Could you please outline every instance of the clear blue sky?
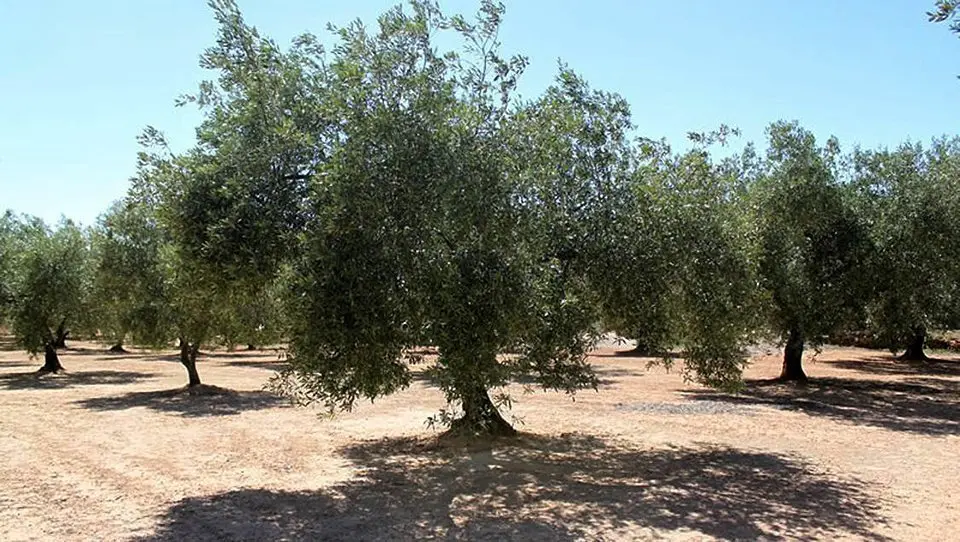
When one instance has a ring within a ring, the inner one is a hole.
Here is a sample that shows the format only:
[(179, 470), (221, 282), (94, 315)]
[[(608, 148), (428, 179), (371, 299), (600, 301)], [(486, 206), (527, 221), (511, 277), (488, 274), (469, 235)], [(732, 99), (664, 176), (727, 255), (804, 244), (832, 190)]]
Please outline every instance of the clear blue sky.
[[(762, 140), (764, 126), (777, 119), (796, 119), (820, 136), (837, 135), (843, 144), (894, 145), (905, 139), (926, 140), (936, 135), (957, 133), (960, 89), (960, 41), (943, 26), (927, 23), (924, 15), (932, 0), (728, 0), (508, 0), (502, 39), (505, 51), (526, 53), (532, 62), (520, 89), (530, 97), (552, 81), (558, 57), (585, 76), (596, 87), (619, 92), (630, 101), (640, 134), (680, 142), (688, 130), (705, 130), (724, 122), (742, 128), (745, 139)], [(178, 148), (191, 144), (197, 112), (172, 106), (176, 96), (193, 90), (206, 75), (197, 65), (198, 54), (213, 41), (215, 27), (203, 0), (0, 0), (0, 206), (55, 220), (62, 214), (89, 224), (114, 200), (122, 197), (135, 166), (136, 136), (148, 123), (162, 129)], [(368, 21), (396, 2), (383, 0), (238, 0), (247, 20), (283, 44), (305, 29), (325, 37), (325, 22), (345, 23), (358, 17)], [(446, 11), (474, 11), (475, 2), (442, 0)]]

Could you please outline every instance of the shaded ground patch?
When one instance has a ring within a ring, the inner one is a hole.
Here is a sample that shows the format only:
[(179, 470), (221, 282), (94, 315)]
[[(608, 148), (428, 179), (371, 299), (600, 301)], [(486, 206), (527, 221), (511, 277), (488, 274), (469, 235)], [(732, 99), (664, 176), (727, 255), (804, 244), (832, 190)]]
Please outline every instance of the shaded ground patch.
[(231, 367), (252, 368), (275, 371), (283, 370), (289, 366), (287, 362), (283, 361), (274, 361), (251, 360), (247, 361), (231, 361), (223, 362), (223, 364)]
[(443, 448), (418, 439), (390, 439), (347, 446), (342, 453), (362, 469), (359, 478), (316, 492), (246, 489), (183, 499), (168, 509), (150, 541), (199, 540), (404, 540), (427, 539), (456, 540), (581, 540), (621, 534), (654, 535), (653, 531), (680, 531), (732, 540), (828, 538), (844, 535), (879, 540), (875, 529), (885, 524), (880, 503), (870, 496), (865, 483), (824, 472), (795, 457), (715, 446), (643, 450), (579, 435), (563, 435), (559, 438), (526, 437), (470, 450)]
[(24, 372), (0, 374), (0, 388), (12, 390), (21, 389), (60, 389), (88, 385), (118, 385), (129, 384), (157, 376), (152, 373), (124, 371), (101, 370), (97, 371), (64, 371), (57, 373), (40, 373), (36, 370), (28, 372)]
[(885, 429), (931, 435), (960, 435), (960, 398), (956, 382), (931, 378), (908, 381), (886, 381), (839, 378), (816, 378), (803, 385), (783, 384), (772, 381), (758, 381), (748, 382), (745, 390), (739, 394), (733, 395), (712, 391), (692, 391), (683, 393), (694, 400), (725, 401), (742, 405), (760, 405), (803, 412), (812, 416), (821, 416), (844, 422), (880, 427)]
[(918, 362), (901, 361), (891, 356), (887, 358), (880, 357), (862, 360), (831, 360), (823, 362), (836, 367), (876, 375), (887, 375), (948, 376), (960, 376), (960, 362), (949, 360), (932, 358), (928, 361)]
[(132, 408), (143, 407), (162, 412), (174, 413), (186, 417), (197, 417), (235, 415), (248, 410), (256, 410), (289, 406), (289, 402), (275, 395), (260, 391), (238, 391), (212, 386), (205, 385), (192, 388), (185, 387), (158, 391), (132, 392), (116, 396), (100, 397), (82, 400), (75, 403), (84, 408), (100, 411), (126, 410)]

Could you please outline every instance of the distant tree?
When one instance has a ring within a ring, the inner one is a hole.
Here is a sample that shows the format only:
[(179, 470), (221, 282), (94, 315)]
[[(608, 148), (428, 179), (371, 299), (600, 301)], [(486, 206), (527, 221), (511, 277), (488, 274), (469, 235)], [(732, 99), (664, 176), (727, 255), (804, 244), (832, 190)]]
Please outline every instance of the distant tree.
[(159, 218), (149, 193), (160, 186), (167, 186), (167, 177), (178, 175), (179, 171), (158, 155), (141, 155), (141, 168), (130, 197), (114, 206), (102, 217), (98, 237), (100, 258), (97, 273), (99, 300), (110, 324), (118, 335), (129, 335), (135, 343), (162, 349), (177, 340), (181, 363), (188, 373), (188, 389), (202, 384), (197, 367), (197, 359), (201, 345), (224, 327), (227, 293), (194, 262), (184, 256), (173, 241), (173, 236)]
[(15, 252), (15, 235), (18, 225), (17, 220), (13, 212), (8, 210), (0, 218), (0, 327), (6, 326), (15, 298), (14, 294)]
[(280, 342), (287, 338), (288, 318), (284, 306), (290, 279), (289, 273), (286, 269), (271, 282), (265, 283), (258, 288), (240, 292), (236, 295), (227, 295), (223, 309), (223, 322), (219, 329), (220, 340), (231, 349), (238, 345), (244, 345), (251, 349)]
[(818, 345), (830, 333), (856, 326), (863, 318), (863, 310), (871, 288), (865, 263), (869, 261), (872, 250), (866, 227), (851, 205), (838, 179), (839, 147), (833, 138), (823, 147), (818, 147), (812, 134), (794, 123), (778, 122), (768, 129), (770, 143), (765, 172), (753, 186), (751, 196), (760, 243), (759, 268), (763, 287), (769, 294), (768, 319), (771, 329), (785, 339), (782, 380), (806, 380), (801, 358), (806, 344)]
[(960, 233), (960, 139), (940, 139), (927, 150), (918, 144), (905, 144), (892, 151), (856, 151), (853, 156), (853, 184), (857, 191), (860, 213), (870, 219), (870, 234), (877, 249), (872, 272), (875, 295), (869, 305), (869, 323), (885, 345), (904, 349), (901, 360), (925, 360), (924, 345), (928, 330), (956, 325), (956, 306), (960, 298), (960, 249), (957, 245)]
[(28, 217), (18, 220), (8, 214), (5, 218), (8, 242), (7, 254), (12, 254), (12, 276), (7, 282), (12, 298), (12, 303), (8, 303), (12, 330), (18, 342), (32, 355), (44, 353), (44, 363), (40, 372), (57, 372), (63, 370), (56, 348), (63, 345), (72, 325), (81, 323), (84, 316), (86, 299), (90, 284), (90, 263), (88, 241), (83, 231), (71, 222), (65, 220), (52, 230), (40, 220)]
[(651, 175), (649, 183), (655, 201), (649, 218), (662, 224), (661, 230), (667, 233), (666, 251), (661, 255), (673, 261), (673, 341), (684, 350), (684, 369), (688, 378), (714, 387), (735, 388), (740, 385), (742, 370), (746, 362), (745, 346), (751, 342), (760, 321), (757, 317), (760, 300), (753, 233), (748, 222), (749, 213), (743, 202), (746, 187), (743, 178), (750, 163), (752, 149), (747, 149), (744, 154), (718, 163), (712, 160), (705, 147), (726, 133), (723, 127), (719, 132), (701, 135), (700, 147), (661, 162), (658, 174)]
[(632, 322), (630, 328), (644, 330), (638, 346), (656, 345), (657, 350), (678, 346), (684, 350), (684, 369), (689, 378), (713, 386), (732, 388), (738, 386), (745, 358), (744, 349), (758, 323), (754, 317), (758, 300), (752, 242), (742, 201), (742, 167), (731, 159), (714, 164), (706, 147), (726, 137), (727, 128), (708, 134), (694, 134), (695, 150), (676, 155), (665, 142), (643, 141), (631, 181), (633, 201), (607, 220), (618, 224), (619, 234), (607, 237), (615, 242), (597, 254), (590, 278), (608, 322)]

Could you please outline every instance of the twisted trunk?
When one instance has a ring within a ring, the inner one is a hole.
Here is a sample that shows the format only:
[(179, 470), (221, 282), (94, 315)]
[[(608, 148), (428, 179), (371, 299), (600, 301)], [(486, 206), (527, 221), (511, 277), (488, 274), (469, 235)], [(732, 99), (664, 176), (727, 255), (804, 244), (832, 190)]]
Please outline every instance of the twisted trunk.
[(196, 360), (199, 350), (199, 343), (191, 343), (180, 337), (180, 362), (186, 368), (188, 375), (188, 387), (193, 387), (201, 385), (201, 381), (196, 366)]
[(924, 352), (924, 347), (926, 335), (925, 327), (921, 326), (913, 327), (913, 334), (904, 353), (898, 359), (905, 361), (928, 361), (929, 359)]
[(808, 380), (802, 366), (802, 359), (805, 341), (802, 332), (796, 327), (791, 327), (786, 344), (784, 348), (784, 353), (782, 369), (779, 380), (784, 381), (798, 381), (802, 382)]
[(56, 373), (64, 370), (64, 368), (60, 362), (57, 351), (52, 342), (48, 342), (45, 346), (44, 357), (44, 364), (38, 371), (42, 373)]
[(490, 398), (488, 392), (484, 387), (474, 384), (467, 384), (457, 387), (464, 415), (452, 423), (450, 432), (459, 435), (477, 437), (516, 436), (516, 430), (502, 416)]

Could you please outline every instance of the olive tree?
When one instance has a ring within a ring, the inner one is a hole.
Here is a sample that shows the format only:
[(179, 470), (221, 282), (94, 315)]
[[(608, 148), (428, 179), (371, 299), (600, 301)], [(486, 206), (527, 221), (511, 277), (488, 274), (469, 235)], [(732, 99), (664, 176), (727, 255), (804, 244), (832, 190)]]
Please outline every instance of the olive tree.
[[(596, 384), (586, 358), (594, 318), (574, 268), (579, 231), (560, 236), (565, 227), (576, 223), (575, 208), (563, 201), (565, 184), (600, 180), (556, 163), (549, 179), (539, 174), (544, 162), (530, 138), (543, 137), (536, 109), (550, 109), (551, 103), (517, 104), (511, 94), (526, 60), (498, 56), (496, 37), (503, 8), (487, 1), (474, 23), (459, 17), (444, 17), (430, 4), (414, 2), (412, 14), (396, 8), (380, 18), (379, 32), (370, 35), (360, 23), (341, 30), (330, 66), (329, 110), (343, 131), (315, 183), (313, 218), (305, 234), (306, 255), (298, 264), (291, 368), (278, 384), (302, 399), (347, 408), (359, 397), (375, 398), (408, 385), (411, 377), (403, 352), (427, 341), (437, 346), (440, 356), (427, 372), (461, 414), (444, 413), (453, 430), (474, 434), (510, 434), (514, 431), (497, 409), (507, 398), (489, 393), (518, 376), (529, 376), (545, 388), (571, 391)], [(430, 36), (449, 28), (465, 42), (465, 55), (435, 53)], [(559, 121), (553, 138), (579, 140), (583, 119), (572, 113)], [(556, 93), (586, 99), (583, 88), (562, 72)]]
[(795, 123), (777, 122), (768, 129), (769, 147), (765, 172), (753, 185), (751, 196), (760, 246), (759, 267), (762, 285), (769, 297), (767, 316), (771, 329), (785, 339), (782, 380), (806, 380), (802, 359), (805, 344), (820, 344), (828, 334), (856, 326), (862, 321), (864, 305), (871, 293), (867, 262), (871, 257), (872, 249), (865, 225), (856, 212), (839, 181), (839, 149), (835, 139), (830, 139), (825, 146), (818, 146), (813, 135)]
[(174, 339), (179, 342), (180, 362), (188, 372), (188, 389), (202, 385), (196, 363), (201, 345), (210, 338), (223, 326), (226, 291), (174, 243), (174, 236), (160, 218), (160, 212), (155, 206), (157, 193), (176, 187), (176, 178), (182, 174), (182, 165), (175, 160), (144, 153), (141, 157), (141, 169), (128, 198), (114, 206), (101, 220), (100, 259), (98, 269), (98, 280), (105, 295), (99, 302), (111, 304), (117, 329), (136, 343), (159, 348), (167, 347)]
[(901, 360), (925, 360), (924, 344), (928, 329), (947, 328), (955, 324), (960, 274), (960, 253), (956, 241), (960, 236), (960, 199), (960, 142), (956, 139), (939, 139), (926, 151), (920, 144), (904, 144), (894, 150), (858, 151), (853, 154), (853, 181), (861, 214), (869, 218), (870, 234), (876, 249), (871, 275), (875, 290), (869, 306), (868, 322), (883, 343), (893, 349), (904, 348)]
[(57, 372), (64, 370), (56, 350), (58, 346), (62, 346), (71, 326), (82, 324), (90, 285), (90, 255), (88, 240), (84, 231), (70, 221), (64, 220), (54, 228), (50, 228), (39, 219), (28, 217), (19, 220), (8, 214), (4, 219), (5, 255), (12, 270), (5, 281), (7, 290), (9, 318), (11, 329), (19, 344), (32, 355), (44, 354), (44, 363), (40, 372)]
[(14, 236), (17, 230), (18, 224), (16, 217), (12, 211), (8, 210), (0, 218), (0, 326), (5, 326), (15, 299), (13, 288), (15, 265), (15, 240)]

